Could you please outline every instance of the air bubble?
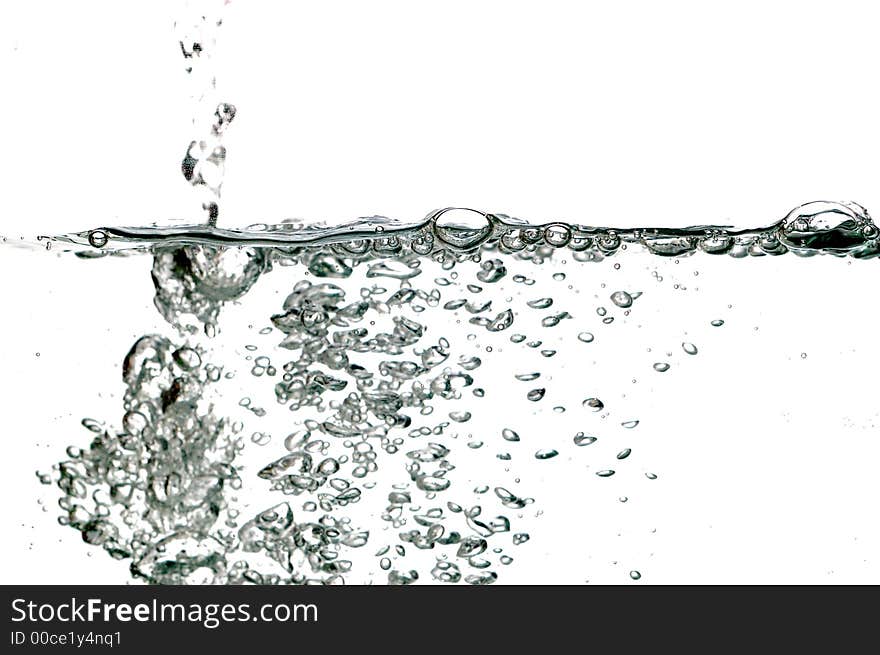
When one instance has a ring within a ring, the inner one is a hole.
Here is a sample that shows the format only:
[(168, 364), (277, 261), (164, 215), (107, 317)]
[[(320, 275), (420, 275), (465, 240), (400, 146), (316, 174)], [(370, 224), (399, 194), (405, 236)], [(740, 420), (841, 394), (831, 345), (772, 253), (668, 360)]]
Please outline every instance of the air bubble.
[(624, 291), (616, 291), (610, 296), (610, 300), (618, 307), (623, 308), (627, 308), (632, 306), (633, 302), (633, 298), (628, 292)]
[(593, 444), (597, 441), (597, 437), (585, 434), (581, 432), (576, 435), (573, 440), (576, 446), (585, 446)]
[(88, 236), (88, 240), (90, 245), (96, 248), (102, 248), (108, 243), (109, 239), (107, 233), (101, 230), (92, 230)]
[(508, 428), (504, 428), (502, 431), (502, 436), (506, 441), (515, 442), (520, 441), (520, 437), (519, 437), (518, 433)]

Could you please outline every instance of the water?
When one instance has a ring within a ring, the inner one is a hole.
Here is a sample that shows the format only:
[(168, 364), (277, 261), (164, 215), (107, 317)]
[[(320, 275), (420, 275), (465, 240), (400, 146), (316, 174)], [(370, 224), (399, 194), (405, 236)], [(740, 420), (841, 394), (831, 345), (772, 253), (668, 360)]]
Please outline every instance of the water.
[[(88, 373), (67, 369), (75, 384), (62, 386), (58, 366), (44, 384), (56, 394), (39, 403), (43, 413), (78, 393), (102, 398), (109, 413), (79, 417), (83, 432), (62, 450), (53, 437), (36, 473), (37, 484), (56, 489), (57, 521), (80, 534), (86, 555), (101, 551), (118, 564), (114, 579), (160, 584), (304, 584), (385, 583), (491, 584), (497, 581), (576, 581), (581, 578), (633, 584), (652, 580), (656, 527), (671, 528), (706, 489), (669, 501), (665, 480), (686, 475), (668, 459), (686, 440), (677, 431), (701, 415), (707, 438), (678, 459), (690, 470), (711, 470), (710, 443), (738, 418), (751, 440), (764, 428), (755, 405), (780, 403), (785, 393), (828, 405), (857, 391), (793, 393), (809, 375), (799, 368), (749, 407), (710, 396), (713, 385), (746, 360), (752, 388), (773, 376), (791, 341), (792, 361), (806, 365), (809, 325), (797, 325), (779, 346), (736, 350), (746, 331), (757, 340), (781, 321), (761, 316), (758, 293), (772, 287), (778, 307), (813, 286), (810, 275), (768, 276), (756, 290), (738, 292), (706, 272), (743, 270), (735, 259), (822, 257), (842, 265), (878, 254), (878, 230), (865, 209), (854, 203), (816, 202), (799, 207), (783, 218), (748, 230), (723, 226), (611, 228), (555, 222), (538, 226), (508, 216), (460, 208), (442, 209), (408, 225), (373, 216), (336, 226), (292, 221), (234, 229), (218, 226), (227, 150), (223, 138), (239, 111), (219, 90), (212, 62), (222, 22), (220, 1), (210, 10), (188, 3), (175, 27), (185, 73), (190, 78), (192, 132), (183, 149), (179, 168), (205, 218), (187, 227), (104, 227), (38, 239), (37, 246), (63, 257), (65, 281), (80, 264), (118, 274), (121, 260), (136, 266), (140, 289), (133, 282), (114, 298), (97, 283), (79, 285), (76, 312), (53, 311), (45, 324), (80, 322)], [(150, 319), (115, 316), (114, 333), (134, 333), (124, 349), (108, 355), (103, 315), (134, 297), (153, 305)], [(121, 380), (111, 388), (89, 388), (107, 357), (119, 362)], [(42, 364), (59, 359), (50, 341), (34, 353)], [(681, 512), (664, 514), (664, 505), (681, 506)]]
[[(175, 23), (185, 71), (190, 78), (190, 98), (193, 134), (181, 162), (181, 171), (184, 177), (198, 192), (209, 225), (215, 225), (218, 219), (222, 186), (225, 172), (226, 149), (222, 138), (236, 115), (236, 106), (219, 98), (217, 90), (216, 72), (212, 64), (213, 55), (217, 45), (217, 33), (223, 22), (221, 15), (223, 6), (218, 0), (206, 3), (202, 2), (186, 2), (183, 13), (185, 18)], [(104, 236), (97, 236), (97, 242), (101, 240)]]
[[(582, 487), (586, 507), (605, 493), (581, 481), (579, 470), (612, 489), (616, 505), (631, 505), (661, 480), (652, 462), (652, 431), (640, 425), (646, 399), (617, 389), (642, 385), (651, 376), (666, 377), (705, 355), (703, 346), (728, 325), (712, 312), (657, 348), (643, 346), (663, 330), (659, 318), (641, 312), (692, 301), (701, 263), (709, 254), (738, 258), (785, 254), (866, 260), (877, 253), (877, 229), (864, 209), (855, 204), (810, 203), (769, 227), (741, 230), (720, 227), (609, 229), (556, 223), (540, 227), (464, 208), (436, 212), (420, 223), (402, 226), (377, 217), (331, 228), (290, 223), (233, 230), (211, 226), (131, 228), (106, 227), (53, 238), (54, 248), (87, 259), (150, 256), (155, 305), (165, 327), (137, 338), (121, 359), (122, 395), (116, 416), (83, 418), (83, 431), (49, 473), (38, 470), (39, 480), (60, 490), (60, 524), (76, 529), (85, 543), (120, 561), (119, 577), (161, 584), (494, 583), (516, 569), (521, 549), (559, 548), (558, 536), (541, 531), (541, 518), (569, 477)], [(616, 361), (621, 381), (589, 374), (590, 360), (622, 348), (630, 354)], [(647, 554), (619, 566), (620, 581), (636, 582), (651, 576)], [(618, 275), (615, 288), (590, 280), (598, 272)], [(692, 280), (675, 270), (691, 254)]]

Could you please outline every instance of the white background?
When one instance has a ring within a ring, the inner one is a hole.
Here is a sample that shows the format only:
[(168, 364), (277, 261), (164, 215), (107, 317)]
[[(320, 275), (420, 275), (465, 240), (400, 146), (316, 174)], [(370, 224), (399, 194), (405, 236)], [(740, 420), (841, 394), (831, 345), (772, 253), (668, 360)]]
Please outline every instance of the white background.
[[(216, 58), (219, 91), (240, 110), (227, 135), (228, 158), (220, 225), (237, 226), (289, 217), (336, 220), (375, 213), (413, 220), (440, 206), (469, 206), (540, 221), (558, 218), (590, 224), (766, 224), (809, 199), (853, 200), (880, 208), (876, 70), (879, 24), (871, 3), (759, 2), (718, 3), (412, 2), (234, 2), (224, 8)], [(658, 535), (617, 574), (587, 561), (624, 559), (615, 546), (613, 513), (586, 509), (575, 478), (547, 480), (543, 508), (578, 520), (545, 518), (581, 565), (573, 572), (549, 565), (537, 545), (521, 564), (525, 581), (628, 583), (627, 568), (643, 569), (643, 582), (878, 582), (877, 467), (873, 262), (786, 259), (779, 261), (687, 260), (712, 278), (693, 308), (703, 325), (731, 302), (744, 313), (713, 349), (700, 351), (698, 368), (665, 384), (655, 404), (675, 403), (675, 412), (654, 411), (663, 446), (651, 452), (663, 485), (638, 512)], [(8, 1), (0, 9), (0, 60), (3, 88), (0, 110), (0, 214), (7, 239), (110, 225), (194, 219), (198, 206), (178, 167), (190, 135), (186, 77), (172, 25), (178, 3)], [(54, 525), (53, 494), (37, 487), (34, 469), (46, 470), (89, 414), (116, 420), (119, 362), (135, 337), (161, 324), (152, 307), (146, 259), (90, 262), (3, 247), (0, 268), (5, 308), (0, 355), (5, 451), (2, 461), (4, 582), (121, 582), (128, 574), (99, 553), (88, 558), (76, 532)], [(40, 512), (38, 493), (51, 508)]]

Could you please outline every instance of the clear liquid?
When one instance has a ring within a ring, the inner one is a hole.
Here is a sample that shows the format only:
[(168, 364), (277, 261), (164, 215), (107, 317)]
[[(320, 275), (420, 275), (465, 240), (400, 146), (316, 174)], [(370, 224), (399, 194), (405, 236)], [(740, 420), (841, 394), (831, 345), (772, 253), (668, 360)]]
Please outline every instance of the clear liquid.
[[(775, 226), (747, 231), (720, 227), (616, 230), (565, 225), (531, 226), (463, 209), (437, 213), (421, 224), (400, 227), (378, 219), (332, 229), (285, 224), (234, 231), (202, 226), (176, 230), (105, 228), (58, 238), (53, 242), (88, 258), (142, 252), (151, 254), (156, 307), (166, 323), (159, 332), (138, 338), (124, 360), (120, 418), (84, 419), (91, 437), (80, 439), (44, 480), (62, 490), (60, 523), (76, 528), (86, 542), (127, 563), (134, 578), (153, 583), (492, 583), (514, 573), (519, 556), (535, 561), (535, 551), (577, 553), (586, 550), (560, 533), (542, 531), (542, 517), (564, 505), (556, 499), (577, 493), (582, 511), (567, 520), (588, 521), (593, 503), (610, 504), (619, 512), (658, 493), (663, 430), (686, 418), (700, 380), (688, 379), (688, 370), (701, 360), (723, 361), (726, 331), (760, 332), (744, 324), (734, 308), (749, 304), (704, 272), (749, 265), (706, 254), (755, 257), (793, 252), (838, 264), (874, 256), (877, 230), (864, 210), (854, 205), (818, 204), (801, 207)], [(607, 566), (632, 583), (650, 574), (650, 522), (627, 526), (627, 543)], [(575, 571), (572, 555), (555, 565)], [(676, 382), (691, 391), (675, 396)]]

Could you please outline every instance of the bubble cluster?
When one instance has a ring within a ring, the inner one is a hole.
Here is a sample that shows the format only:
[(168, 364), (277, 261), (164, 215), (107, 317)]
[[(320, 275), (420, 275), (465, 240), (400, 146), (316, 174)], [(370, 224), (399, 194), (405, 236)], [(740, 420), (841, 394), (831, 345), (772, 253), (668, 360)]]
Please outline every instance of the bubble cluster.
[[(104, 228), (68, 237), (67, 242), (111, 253), (148, 246), (153, 258), (154, 302), (172, 335), (149, 334), (137, 340), (123, 362), (124, 399), (118, 430), (93, 419), (82, 422), (91, 440), (85, 447), (73, 446), (51, 475), (38, 474), (40, 483), (54, 481), (62, 492), (60, 522), (78, 530), (86, 542), (129, 564), (132, 575), (149, 583), (324, 584), (370, 580), (374, 573), (389, 584), (438, 583), (492, 584), (515, 563), (505, 548), (524, 547), (531, 537), (519, 524), (535, 499), (487, 470), (471, 480), (455, 477), (468, 458), (485, 456), (504, 468), (526, 459), (547, 472), (574, 458), (583, 463), (597, 486), (658, 479), (657, 473), (632, 468), (646, 456), (638, 442), (640, 420), (620, 415), (614, 398), (585, 397), (599, 388), (568, 389), (554, 380), (556, 360), (582, 367), (600, 330), (614, 330), (644, 309), (643, 293), (608, 285), (593, 305), (569, 306), (552, 290), (574, 279), (557, 271), (543, 274), (541, 263), (603, 261), (633, 244), (660, 257), (679, 257), (697, 252), (735, 257), (818, 253), (865, 258), (877, 254), (876, 229), (864, 209), (852, 204), (810, 203), (769, 228), (736, 231), (716, 227), (622, 230), (561, 224), (526, 225), (504, 216), (467, 209), (442, 209), (416, 225), (398, 226), (378, 217), (334, 229), (286, 223), (241, 231), (187, 228), (170, 233), (150, 228)], [(248, 341), (244, 349), (252, 389), (236, 395), (235, 409), (247, 415), (248, 427), (222, 410), (223, 386), (231, 375), (215, 350), (226, 304), (238, 302), (270, 271), (287, 285), (273, 307), (264, 309), (259, 337), (272, 341), (270, 352)], [(553, 415), (593, 422), (564, 431), (564, 436), (481, 411), (481, 398), (502, 394), (539, 421)], [(666, 348), (669, 361), (641, 360), (643, 365), (673, 380), (699, 350), (693, 342), (677, 340)], [(485, 368), (505, 366), (509, 390), (481, 381)], [(445, 320), (471, 331), (460, 342), (443, 334)], [(240, 497), (251, 487), (265, 500), (257, 511)], [(217, 113), (218, 133), (235, 114), (232, 107)], [(184, 169), (206, 180), (198, 162)], [(723, 319), (706, 317), (701, 325), (723, 326)], [(372, 563), (364, 547), (378, 538)], [(258, 423), (275, 416), (275, 429)]]

